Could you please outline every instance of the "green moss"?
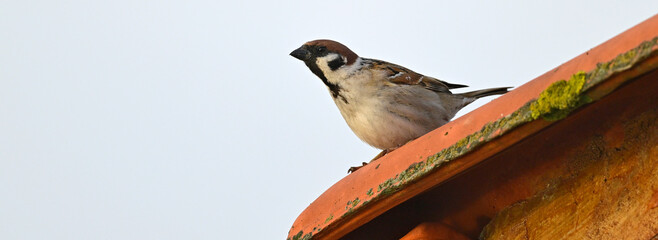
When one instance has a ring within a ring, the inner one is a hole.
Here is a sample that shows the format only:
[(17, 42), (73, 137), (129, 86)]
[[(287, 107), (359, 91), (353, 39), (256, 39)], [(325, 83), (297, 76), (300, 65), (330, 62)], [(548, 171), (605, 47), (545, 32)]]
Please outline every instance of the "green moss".
[(324, 224), (325, 224), (332, 220), (334, 216), (333, 215), (332, 213), (330, 216), (325, 219)]
[(353, 201), (352, 206), (352, 207), (356, 207), (360, 202), (360, 200), (358, 197)]
[(374, 188), (370, 188), (366, 193), (367, 196), (372, 196), (374, 194), (373, 189)]
[(574, 109), (586, 103), (591, 102), (587, 97), (581, 94), (582, 89), (586, 81), (587, 75), (586, 73), (581, 71), (573, 75), (568, 81), (562, 80), (551, 84), (547, 89), (542, 92), (537, 100), (531, 103), (530, 108), (532, 118), (537, 119), (541, 117), (546, 120), (553, 121), (561, 119), (565, 117)]
[(658, 43), (658, 37), (656, 37), (651, 40), (644, 42), (637, 47), (624, 53), (620, 54), (614, 59), (611, 61), (597, 64), (597, 68), (589, 73), (589, 77), (587, 82), (584, 87), (584, 91), (606, 79), (614, 74), (627, 69), (633, 66), (638, 62), (647, 58), (655, 51), (654, 48)]
[(352, 214), (355, 212), (355, 208), (348, 208), (345, 213), (340, 217), (343, 218), (343, 219)]
[(397, 176), (393, 178), (391, 178), (382, 183), (378, 185), (378, 190), (376, 191), (380, 192), (385, 189), (391, 186), (397, 177), (399, 175), (395, 175)]
[(353, 209), (357, 207), (361, 200), (358, 197), (353, 200), (348, 201), (346, 205), (345, 210), (349, 212), (350, 211), (355, 210)]
[(286, 239), (289, 240), (310, 240), (312, 237), (312, 233), (308, 233), (304, 235), (303, 232), (304, 231), (299, 231), (298, 233), (291, 238)]

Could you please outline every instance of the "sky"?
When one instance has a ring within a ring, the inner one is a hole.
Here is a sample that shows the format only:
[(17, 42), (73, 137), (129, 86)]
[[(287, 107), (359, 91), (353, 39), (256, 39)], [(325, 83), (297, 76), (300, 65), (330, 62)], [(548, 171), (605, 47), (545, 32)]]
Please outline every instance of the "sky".
[[(464, 91), (492, 87), (519, 86), (658, 13), (658, 1), (325, 1), (187, 1), (103, 0), (19, 1), (1, 0), (0, 13), (0, 239), (285, 239), (294, 220), (315, 198), (346, 175), (347, 168), (372, 159), (379, 151), (360, 141), (345, 124), (324, 85), (301, 62), (287, 55), (306, 41), (323, 38), (340, 41), (361, 56), (385, 60), (446, 81), (472, 86)], [(492, 100), (485, 97), (461, 111), (461, 115)]]

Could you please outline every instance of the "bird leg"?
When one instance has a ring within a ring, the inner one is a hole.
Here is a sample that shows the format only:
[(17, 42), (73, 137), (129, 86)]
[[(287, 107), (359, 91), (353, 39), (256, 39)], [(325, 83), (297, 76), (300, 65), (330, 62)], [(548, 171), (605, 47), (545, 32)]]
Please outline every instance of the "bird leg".
[[(373, 158), (373, 159), (369, 161), (372, 162), (380, 158), (396, 149), (397, 148), (393, 148), (391, 149), (386, 149), (381, 152)], [(348, 174), (352, 173), (356, 171), (364, 166), (365, 166), (369, 163), (363, 162), (362, 161), (362, 166), (354, 166), (349, 168), (348, 170)]]
[(381, 152), (377, 155), (371, 160), (369, 161), (372, 162), (380, 158), (396, 149), (397, 148), (392, 148), (394, 149), (386, 149)]

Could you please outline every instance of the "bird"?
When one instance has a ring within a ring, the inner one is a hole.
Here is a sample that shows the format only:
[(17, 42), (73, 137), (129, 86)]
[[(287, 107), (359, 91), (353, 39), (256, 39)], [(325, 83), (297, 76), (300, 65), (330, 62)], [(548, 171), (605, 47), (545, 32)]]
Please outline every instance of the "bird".
[[(361, 57), (340, 42), (326, 39), (320, 39), (307, 42), (290, 53), (291, 56), (304, 62), (311, 72), (321, 79), (350, 129), (364, 142), (383, 151), (370, 161), (371, 162), (413, 140), (449, 122), (459, 110), (479, 98), (507, 93), (511, 87), (492, 88), (461, 93), (452, 93), (451, 89), (469, 87), (466, 85), (450, 83), (418, 73), (399, 65), (376, 59)], [(358, 170), (361, 166), (349, 168), (348, 173)]]

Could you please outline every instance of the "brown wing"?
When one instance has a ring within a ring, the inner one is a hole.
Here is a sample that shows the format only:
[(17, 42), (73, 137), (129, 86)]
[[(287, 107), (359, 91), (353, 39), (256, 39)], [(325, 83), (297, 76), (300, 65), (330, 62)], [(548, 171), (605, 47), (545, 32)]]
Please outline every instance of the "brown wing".
[(443, 83), (445, 85), (450, 89), (461, 88), (468, 87), (468, 85), (457, 84), (449, 83), (444, 81), (438, 80), (439, 81)]
[(385, 71), (387, 74), (389, 81), (393, 83), (399, 84), (416, 85), (420, 85), (428, 89), (436, 92), (451, 93), (449, 89), (453, 88), (466, 87), (465, 85), (453, 84), (447, 83), (437, 79), (417, 73), (406, 68), (398, 65), (382, 61), (380, 60), (370, 59), (373, 64), (373, 68)]

